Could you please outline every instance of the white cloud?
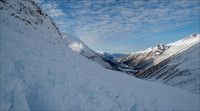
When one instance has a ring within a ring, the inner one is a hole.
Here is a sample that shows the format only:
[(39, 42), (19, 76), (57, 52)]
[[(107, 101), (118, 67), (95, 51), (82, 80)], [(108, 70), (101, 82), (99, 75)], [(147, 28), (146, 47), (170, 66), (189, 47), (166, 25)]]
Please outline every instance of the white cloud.
[(42, 8), (45, 10), (53, 8), (57, 8), (57, 4), (45, 4), (41, 6), (43, 7)]
[(44, 2), (44, 0), (33, 0), (38, 4), (40, 4)]
[(50, 16), (54, 17), (58, 17), (66, 14), (61, 10), (59, 9), (51, 9), (47, 12), (49, 12)]
[(63, 12), (63, 10), (58, 8), (58, 4), (54, 3), (49, 3), (47, 4), (43, 4), (42, 7), (51, 17), (56, 18), (63, 16), (64, 16), (67, 14)]
[[(144, 1), (140, 0), (135, 1), (129, 0), (131, 1), (112, 1), (114, 0), (104, 1), (100, 0), (92, 1), (88, 0), (84, 1), (74, 1), (59, 1), (55, 3), (51, 2), (47, 4), (42, 5), (42, 7), (48, 14), (54, 18), (56, 23), (61, 30), (69, 33), (74, 34), (79, 37), (91, 47), (96, 47), (98, 43), (110, 44), (111, 43), (119, 43), (119, 41), (127, 41), (150, 33), (171, 30), (178, 29), (185, 26), (192, 24), (198, 23), (199, 17), (199, 0), (186, 1), (188, 0), (176, 0), (162, 1), (158, 0)], [(61, 4), (65, 9), (58, 8)]]

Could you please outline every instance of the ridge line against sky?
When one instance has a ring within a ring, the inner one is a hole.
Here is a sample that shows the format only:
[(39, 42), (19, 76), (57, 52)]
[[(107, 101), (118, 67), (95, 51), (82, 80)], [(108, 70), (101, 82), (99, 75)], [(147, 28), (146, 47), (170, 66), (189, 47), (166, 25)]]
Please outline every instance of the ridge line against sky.
[(91, 48), (95, 50), (105, 51), (110, 52), (116, 52), (129, 53), (137, 51), (144, 50), (151, 46), (155, 46), (160, 43), (168, 43), (173, 42), (188, 36), (193, 33), (199, 33), (199, 16), (200, 4), (199, 0), (34, 0), (46, 13), (50, 15), (56, 24), (59, 28), (61, 32), (69, 33), (69, 34), (77, 36)]

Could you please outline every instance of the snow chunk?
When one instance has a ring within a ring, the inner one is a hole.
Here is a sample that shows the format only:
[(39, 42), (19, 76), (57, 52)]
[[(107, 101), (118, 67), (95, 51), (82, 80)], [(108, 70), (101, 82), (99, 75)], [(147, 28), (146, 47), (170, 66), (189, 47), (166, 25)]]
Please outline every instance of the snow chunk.
[(83, 49), (83, 45), (80, 43), (75, 42), (71, 42), (68, 46), (70, 48), (74, 51), (79, 52), (77, 53), (81, 53)]

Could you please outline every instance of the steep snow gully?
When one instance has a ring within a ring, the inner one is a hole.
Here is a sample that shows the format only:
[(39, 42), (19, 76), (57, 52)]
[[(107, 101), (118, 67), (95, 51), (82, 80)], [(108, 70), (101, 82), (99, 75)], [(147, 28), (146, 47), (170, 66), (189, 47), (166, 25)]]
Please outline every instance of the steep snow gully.
[(181, 89), (171, 87), (157, 83), (142, 80), (117, 72), (108, 70), (91, 61), (68, 48), (63, 40), (61, 35), (49, 16), (44, 13), (35, 3), (29, 0), (1, 0), (0, 3), (1, 18), (0, 16), (1, 32), (1, 54), (0, 52), (1, 60), (1, 91), (0, 89), (1, 99), (0, 110), (79, 110), (120, 110), (118, 109), (125, 110), (199, 110), (199, 95), (197, 95)]

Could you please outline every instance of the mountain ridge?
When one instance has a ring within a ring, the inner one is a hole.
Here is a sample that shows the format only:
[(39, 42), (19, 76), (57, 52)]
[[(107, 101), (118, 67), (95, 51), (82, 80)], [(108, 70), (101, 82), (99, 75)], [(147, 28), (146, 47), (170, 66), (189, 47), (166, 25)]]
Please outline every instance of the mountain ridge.
[[(144, 51), (140, 51), (135, 53), (133, 53), (126, 57), (118, 61), (124, 63), (130, 67), (135, 67), (140, 70), (143, 70), (148, 68), (154, 65), (155, 65), (160, 62), (174, 54), (180, 50), (184, 49), (185, 48), (193, 43), (197, 43), (199, 40), (199, 34), (193, 34), (189, 36), (173, 43), (166, 44), (157, 44), (159, 45), (153, 48), (149, 48)], [(196, 35), (195, 37), (192, 35)]]
[(135, 76), (139, 78), (148, 80), (153, 81), (159, 82), (165, 84), (178, 87), (183, 88), (192, 92), (195, 93), (199, 94), (200, 92), (199, 74), (200, 64), (199, 56), (200, 58), (200, 51), (198, 50), (200, 45), (200, 42), (199, 42), (195, 44), (184, 50), (181, 50), (181, 52), (177, 52), (177, 53), (171, 56), (150, 68), (135, 74)]

